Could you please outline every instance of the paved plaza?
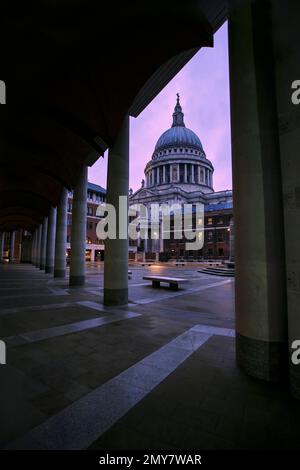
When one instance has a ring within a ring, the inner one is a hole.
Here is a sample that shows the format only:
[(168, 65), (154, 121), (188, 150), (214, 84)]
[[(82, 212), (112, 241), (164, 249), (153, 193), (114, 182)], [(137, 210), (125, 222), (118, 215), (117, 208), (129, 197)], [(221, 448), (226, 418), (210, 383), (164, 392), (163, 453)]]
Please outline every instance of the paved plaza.
[[(297, 448), (299, 444), (298, 424), (300, 417), (300, 403), (292, 399), (287, 388), (257, 380), (247, 376), (237, 367), (235, 359), (234, 280), (200, 273), (196, 264), (181, 266), (163, 264), (146, 267), (131, 265), (132, 274), (129, 284), (129, 303), (127, 307), (106, 307), (102, 306), (103, 284), (103, 263), (87, 265), (87, 279), (85, 287), (69, 287), (68, 279), (55, 279), (30, 265), (22, 264), (1, 264), (0, 269), (0, 337), (7, 344), (7, 364), (0, 367), (1, 380), (0, 399), (0, 447), (12, 449), (193, 449)], [(153, 274), (188, 278), (189, 282), (175, 292), (167, 288), (152, 289), (150, 282), (143, 280), (143, 276)]]

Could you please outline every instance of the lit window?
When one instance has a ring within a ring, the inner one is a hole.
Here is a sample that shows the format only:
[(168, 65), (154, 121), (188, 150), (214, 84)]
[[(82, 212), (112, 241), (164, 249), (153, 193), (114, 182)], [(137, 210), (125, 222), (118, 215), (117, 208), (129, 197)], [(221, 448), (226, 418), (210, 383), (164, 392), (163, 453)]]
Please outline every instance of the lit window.
[(209, 217), (207, 221), (208, 226), (209, 225), (212, 225), (213, 223), (213, 218), (211, 217)]

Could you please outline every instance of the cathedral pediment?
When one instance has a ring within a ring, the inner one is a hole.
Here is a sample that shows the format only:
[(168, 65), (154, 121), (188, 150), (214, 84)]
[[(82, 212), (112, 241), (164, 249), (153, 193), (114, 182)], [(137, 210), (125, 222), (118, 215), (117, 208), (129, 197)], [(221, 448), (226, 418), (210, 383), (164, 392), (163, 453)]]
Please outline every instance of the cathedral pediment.
[(151, 190), (148, 188), (141, 188), (135, 192), (130, 198), (130, 201), (134, 201), (136, 199), (151, 197), (158, 195), (156, 190)]

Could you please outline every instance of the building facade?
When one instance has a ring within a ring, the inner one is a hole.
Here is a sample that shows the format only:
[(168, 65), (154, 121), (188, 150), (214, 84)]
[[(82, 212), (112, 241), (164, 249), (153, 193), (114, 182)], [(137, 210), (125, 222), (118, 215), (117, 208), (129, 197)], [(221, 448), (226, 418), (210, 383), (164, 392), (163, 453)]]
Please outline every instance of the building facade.
[(149, 234), (146, 240), (129, 241), (131, 257), (136, 256), (140, 253), (144, 254), (149, 258), (165, 260), (172, 258), (199, 259), (227, 259), (234, 256), (230, 251), (230, 233), (233, 229), (233, 215), (232, 190), (214, 192), (213, 179), (214, 168), (211, 162), (207, 157), (199, 137), (190, 129), (185, 126), (183, 113), (178, 94), (177, 100), (173, 114), (172, 126), (161, 135), (157, 142), (151, 159), (147, 164), (144, 171), (145, 175), (140, 188), (134, 193), (130, 190), (129, 197), (129, 205), (143, 204), (147, 207), (149, 216), (151, 209), (151, 204), (155, 203), (171, 205), (178, 204), (191, 204), (202, 203), (204, 207), (204, 242), (202, 250), (185, 251), (185, 239), (176, 239), (171, 220), (170, 235), (169, 239), (164, 238), (163, 218), (160, 216), (156, 239), (150, 236), (151, 223), (148, 219)]

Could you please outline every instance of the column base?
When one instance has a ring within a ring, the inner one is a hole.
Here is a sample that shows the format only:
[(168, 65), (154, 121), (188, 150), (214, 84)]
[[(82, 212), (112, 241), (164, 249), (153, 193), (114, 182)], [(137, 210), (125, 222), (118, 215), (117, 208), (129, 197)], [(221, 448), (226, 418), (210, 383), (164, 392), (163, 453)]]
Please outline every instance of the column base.
[(300, 400), (300, 364), (296, 365), (292, 364), (290, 364), (289, 372), (290, 376), (290, 387), (291, 395), (295, 398), (299, 400)]
[(45, 270), (45, 266), (44, 265), (40, 265), (39, 268), (41, 270)]
[(45, 273), (47, 273), (52, 274), (54, 271), (54, 267), (52, 266), (46, 266), (45, 269)]
[(70, 276), (69, 281), (69, 285), (72, 286), (84, 286), (85, 284), (85, 275), (80, 276), (76, 276), (72, 275), (74, 276)]
[(121, 305), (127, 305), (128, 303), (128, 288), (123, 288), (125, 289), (104, 289), (104, 295), (103, 304), (108, 306)]
[(66, 270), (64, 269), (54, 269), (54, 277), (61, 278), (65, 278), (66, 276)]
[(236, 357), (238, 365), (249, 375), (266, 381), (276, 382), (280, 381), (283, 377), (287, 377), (287, 372), (288, 356), (286, 344), (279, 342), (272, 342), (255, 339), (236, 333)]

